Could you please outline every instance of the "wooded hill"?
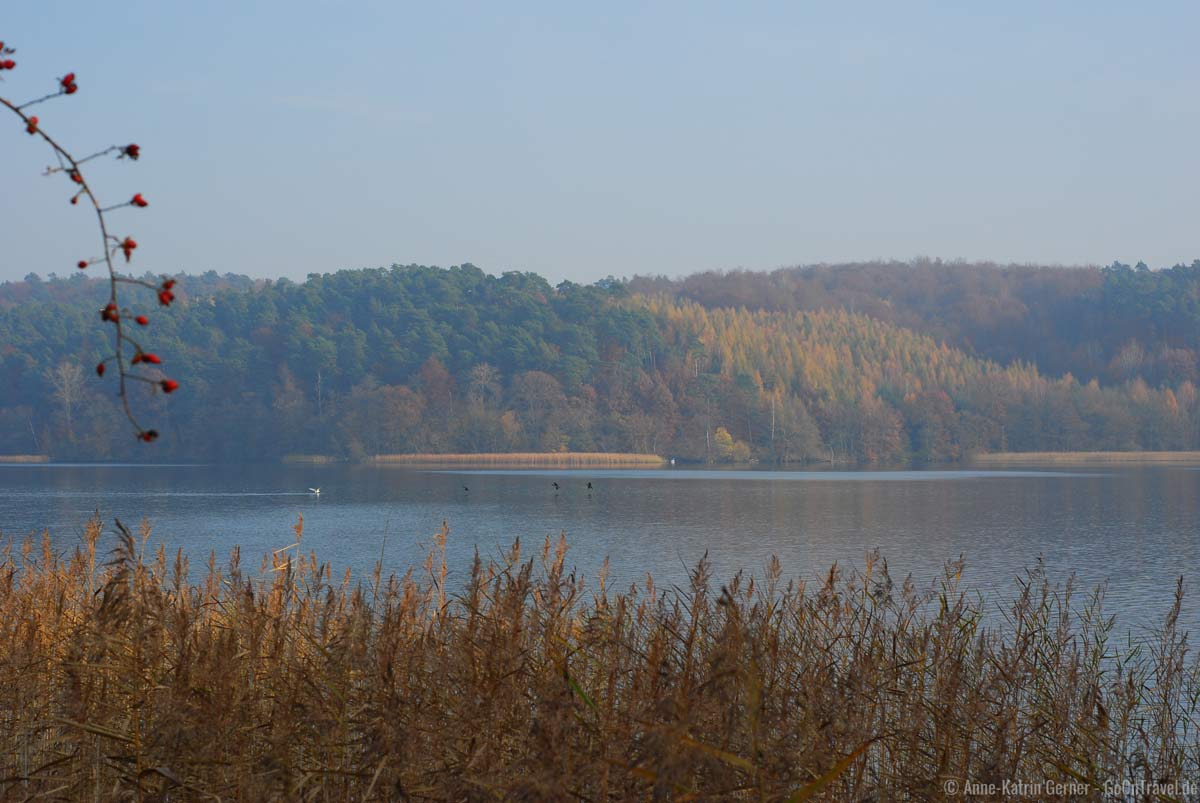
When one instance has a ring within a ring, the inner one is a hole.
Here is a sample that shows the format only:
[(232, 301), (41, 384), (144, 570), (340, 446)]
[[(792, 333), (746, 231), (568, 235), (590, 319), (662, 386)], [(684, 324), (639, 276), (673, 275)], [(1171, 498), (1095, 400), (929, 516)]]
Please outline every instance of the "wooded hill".
[(1197, 382), (1197, 356), (1200, 351), (1200, 261), (1152, 272), (1143, 262), (1134, 267), (1117, 263), (1105, 268), (1072, 268), (917, 260), (787, 268), (768, 273), (699, 273), (679, 280), (638, 276), (628, 283), (634, 292), (691, 300), (710, 308), (735, 307), (774, 311), (849, 310), (915, 330), (973, 354), (1005, 364), (1015, 361), (1031, 362), (1048, 375), (1072, 374), (1079, 379), (1118, 383), (1140, 376), (1153, 385)]
[[(493, 277), (470, 265), (446, 269), (412, 266), (311, 276), (305, 283), (257, 281), (212, 273), (180, 280), (180, 301), (170, 309), (150, 309), (149, 338), (182, 391), (145, 400), (163, 438), (153, 446), (139, 444), (116, 409), (113, 386), (90, 373), (107, 346), (97, 315), (107, 284), (79, 277), (0, 284), (0, 453), (46, 453), (61, 459), (266, 460), (297, 452), (357, 458), (401, 452), (582, 451), (650, 452), (692, 460), (901, 462), (954, 460), (976, 451), (1200, 448), (1200, 409), (1195, 386), (1200, 333), (1200, 262), (1170, 270), (1005, 268), (920, 262), (788, 270), (769, 274), (703, 274), (683, 280), (644, 279), (551, 287), (541, 276), (515, 272)], [(1042, 365), (1064, 366), (1062, 378), (1044, 376)]]

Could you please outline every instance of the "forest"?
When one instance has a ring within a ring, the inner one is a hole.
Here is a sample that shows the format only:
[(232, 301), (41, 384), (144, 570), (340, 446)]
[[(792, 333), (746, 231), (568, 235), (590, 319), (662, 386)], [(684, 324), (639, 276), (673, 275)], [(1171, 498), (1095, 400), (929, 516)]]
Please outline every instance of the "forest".
[(445, 269), (412, 265), (311, 275), (304, 283), (209, 273), (179, 277), (177, 303), (168, 309), (146, 308), (152, 343), (182, 391), (134, 398), (163, 435), (152, 447), (137, 442), (118, 410), (114, 387), (91, 372), (108, 347), (96, 317), (108, 284), (78, 275), (4, 283), (0, 294), (0, 454), (49, 454), (53, 459), (263, 461), (301, 453), (360, 460), (376, 455), (422, 452), (590, 451), (655, 453), (685, 461), (791, 463), (830, 461), (863, 464), (947, 462), (996, 451), (1177, 450), (1200, 448), (1200, 403), (1197, 398), (1200, 345), (1200, 261), (1161, 270), (1115, 264), (1105, 269), (1008, 266), (919, 260), (785, 269), (771, 273), (730, 272), (553, 285), (532, 272), (491, 275), (470, 264)]
[(846, 309), (917, 331), (977, 356), (1004, 364), (1020, 361), (1036, 364), (1043, 373), (1118, 383), (1140, 376), (1152, 385), (1197, 382), (1197, 355), (1200, 349), (1200, 261), (1153, 271), (1143, 262), (1133, 267), (1116, 262), (1104, 269), (952, 262), (921, 259), (908, 262), (876, 262), (787, 268), (764, 274), (744, 271), (699, 273), (675, 280), (659, 277), (636, 277), (628, 283), (633, 292), (691, 300), (708, 307), (743, 307), (756, 310), (787, 311)]

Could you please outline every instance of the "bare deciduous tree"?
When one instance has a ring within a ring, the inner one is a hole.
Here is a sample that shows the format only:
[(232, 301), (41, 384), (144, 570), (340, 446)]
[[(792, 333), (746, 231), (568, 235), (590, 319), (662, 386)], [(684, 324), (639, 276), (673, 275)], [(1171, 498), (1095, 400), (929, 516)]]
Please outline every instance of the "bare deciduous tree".
[(74, 442), (73, 419), (73, 408), (78, 401), (83, 390), (85, 382), (85, 376), (83, 368), (77, 364), (64, 361), (46, 373), (54, 389), (55, 397), (62, 407), (69, 439)]
[(469, 395), (470, 401), (474, 404), (486, 405), (489, 401), (493, 403), (499, 402), (502, 391), (501, 382), (501, 374), (497, 369), (486, 363), (480, 363), (473, 368), (470, 373)]

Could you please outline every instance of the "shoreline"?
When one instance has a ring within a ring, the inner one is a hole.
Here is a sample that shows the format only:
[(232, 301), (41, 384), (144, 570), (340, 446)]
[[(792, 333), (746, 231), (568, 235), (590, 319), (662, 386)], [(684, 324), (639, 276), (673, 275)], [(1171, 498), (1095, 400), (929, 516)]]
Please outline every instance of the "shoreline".
[(661, 466), (667, 464), (667, 459), (657, 455), (630, 453), (565, 452), (561, 453), (454, 453), (440, 454), (428, 453), (377, 455), (365, 461), (371, 465), (468, 465), (491, 466), (610, 467)]
[(1094, 452), (1006, 452), (979, 454), (967, 461), (966, 465), (978, 467), (1001, 467), (1026, 465), (1200, 465), (1200, 451), (1098, 451)]
[[(658, 455), (632, 453), (572, 452), (552, 453), (426, 453), (376, 455), (359, 461), (319, 454), (291, 454), (279, 459), (277, 464), (290, 465), (447, 466), (512, 467), (654, 467), (669, 465), (669, 459)], [(1200, 466), (1200, 450), (1184, 451), (1003, 452), (977, 454), (956, 464), (942, 464), (949, 468), (998, 468), (1022, 466), (1123, 465)], [(0, 455), (0, 465), (79, 465), (98, 466), (213, 465), (205, 463), (109, 463), (104, 461), (56, 463), (47, 455)], [(827, 460), (805, 465), (805, 468), (830, 464)], [(856, 468), (851, 464), (838, 461), (831, 465)], [(746, 468), (752, 464), (737, 464), (732, 467)], [(777, 470), (788, 470), (780, 465)]]

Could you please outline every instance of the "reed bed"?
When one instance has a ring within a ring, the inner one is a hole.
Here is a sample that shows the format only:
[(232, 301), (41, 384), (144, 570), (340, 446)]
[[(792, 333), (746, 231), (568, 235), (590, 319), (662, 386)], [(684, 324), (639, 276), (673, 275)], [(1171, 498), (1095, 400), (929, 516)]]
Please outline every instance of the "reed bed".
[(430, 464), (494, 466), (498, 465), (517, 466), (618, 467), (641, 466), (661, 466), (666, 462), (664, 458), (650, 454), (625, 453), (565, 452), (545, 453), (468, 453), (441, 454), (431, 453), (379, 455), (371, 458), (371, 462), (382, 464)]
[(325, 465), (345, 462), (346, 460), (327, 455), (315, 454), (290, 454), (285, 456), (281, 459), (281, 463), (288, 464), (313, 465)]
[[(191, 581), (186, 559), (143, 554), (147, 525), (138, 538), (120, 526), (112, 555), (98, 555), (101, 525), (93, 520), (73, 554), (57, 556), (46, 541), (9, 547), (0, 558), (0, 798), (79, 800), (930, 800), (943, 798), (948, 784), (1058, 781), (1093, 790), (1067, 798), (1098, 797), (1105, 784), (1200, 780), (1197, 722), (1198, 676), (1178, 621), (1183, 591), (1145, 647), (1122, 646), (1096, 592), (1081, 602), (1071, 586), (1054, 589), (1037, 566), (1015, 584), (1003, 626), (987, 627), (978, 601), (961, 588), (961, 564), (949, 564), (928, 590), (894, 580), (876, 555), (857, 573), (833, 569), (821, 584), (786, 582), (777, 561), (758, 579), (738, 575), (716, 584), (702, 561), (686, 587), (609, 589), (602, 573), (589, 588), (567, 565), (565, 543), (546, 541), (528, 557), (519, 544), (494, 561), (476, 560), (465, 577), (448, 583), (444, 526), (423, 569), (358, 585), (301, 551), (299, 538), (248, 574), (236, 550), (224, 568), (211, 558), (199, 579)], [(1005, 799), (1050, 797), (1034, 790)]]
[(0, 464), (14, 464), (37, 463), (48, 463), (50, 458), (46, 455), (0, 455)]
[(1023, 465), (1147, 464), (1182, 465), (1200, 465), (1200, 451), (1131, 451), (1127, 452), (1099, 451), (1095, 452), (1015, 452), (978, 454), (971, 459), (975, 465), (987, 467)]

